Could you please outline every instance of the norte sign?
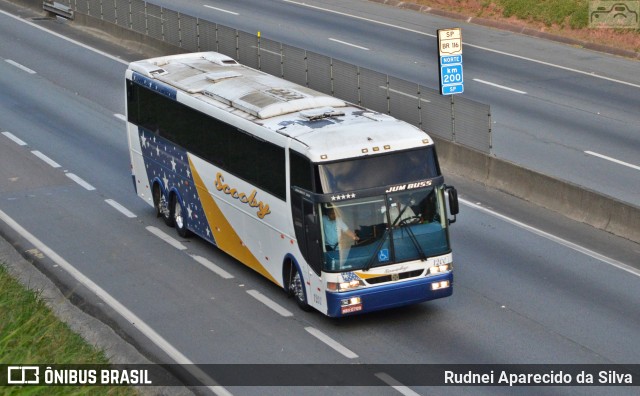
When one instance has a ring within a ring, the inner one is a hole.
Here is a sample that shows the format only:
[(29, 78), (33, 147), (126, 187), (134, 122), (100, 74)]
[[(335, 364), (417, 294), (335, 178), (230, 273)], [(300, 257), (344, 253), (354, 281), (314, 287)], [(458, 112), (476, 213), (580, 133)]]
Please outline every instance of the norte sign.
[(464, 86), (462, 60), (462, 41), (460, 28), (451, 28), (437, 30), (440, 74), (440, 91), (442, 95), (448, 95), (460, 93), (464, 92)]

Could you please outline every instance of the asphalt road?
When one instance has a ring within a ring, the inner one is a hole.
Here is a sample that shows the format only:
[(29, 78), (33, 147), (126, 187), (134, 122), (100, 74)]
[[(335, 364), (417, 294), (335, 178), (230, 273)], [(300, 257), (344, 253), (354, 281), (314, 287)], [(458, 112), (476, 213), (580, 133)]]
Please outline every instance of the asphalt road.
[[(453, 297), (401, 309), (338, 320), (299, 311), (280, 289), (201, 240), (177, 238), (133, 192), (122, 112), (124, 60), (139, 55), (90, 39), (91, 43), (110, 54), (100, 53), (44, 32), (36, 27), (0, 13), (0, 167), (0, 228), (24, 251), (34, 247), (44, 254), (43, 269), (86, 300), (86, 305), (126, 335), (129, 340), (158, 361), (188, 363), (320, 363), (324, 364), (421, 363), (528, 363), (639, 364), (640, 349), (640, 295), (639, 246), (571, 221), (461, 179), (448, 179), (461, 191), (462, 211), (452, 229), (456, 280)], [(394, 394), (399, 390), (380, 385), (374, 388), (333, 387), (273, 388), (226, 387), (231, 394)], [(519, 393), (540, 395), (629, 394), (630, 388), (520, 387)], [(505, 387), (399, 388), (406, 394), (511, 394), (513, 390)], [(35, 25), (53, 29), (80, 40), (84, 37), (56, 21), (37, 21)]]
[(524, 166), (577, 184), (636, 205), (640, 205), (640, 62), (525, 36), (360, 0), (265, 1), (258, 0), (176, 1), (153, 0), (155, 4), (251, 33), (260, 31), (262, 36), (438, 89), (438, 69), (436, 31), (441, 28), (462, 27), (463, 40), (465, 97), (491, 105), (493, 126), (493, 155)]

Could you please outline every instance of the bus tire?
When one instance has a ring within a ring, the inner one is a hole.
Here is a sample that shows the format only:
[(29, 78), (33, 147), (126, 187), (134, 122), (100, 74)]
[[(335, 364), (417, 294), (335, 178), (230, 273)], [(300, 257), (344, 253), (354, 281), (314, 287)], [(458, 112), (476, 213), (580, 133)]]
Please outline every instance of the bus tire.
[(184, 238), (188, 237), (191, 234), (187, 227), (187, 221), (186, 212), (177, 196), (174, 194), (172, 199), (173, 203), (172, 205), (173, 211), (173, 216), (174, 222), (178, 235)]
[(163, 210), (162, 216), (165, 223), (168, 227), (175, 227), (174, 210), (172, 202), (174, 198), (175, 200), (175, 195), (171, 193), (168, 199), (164, 198), (164, 194), (160, 200), (164, 199), (166, 200), (162, 203), (166, 206), (166, 210)]
[(162, 217), (166, 225), (173, 228), (173, 218), (171, 214), (171, 209), (166, 197), (162, 192), (160, 186), (156, 183), (153, 188), (153, 198), (154, 206), (156, 210), (156, 217)]
[(302, 278), (298, 270), (297, 266), (291, 264), (291, 274), (289, 286), (289, 291), (296, 301), (299, 307), (304, 311), (308, 311), (312, 308), (308, 304), (304, 290), (304, 286)]

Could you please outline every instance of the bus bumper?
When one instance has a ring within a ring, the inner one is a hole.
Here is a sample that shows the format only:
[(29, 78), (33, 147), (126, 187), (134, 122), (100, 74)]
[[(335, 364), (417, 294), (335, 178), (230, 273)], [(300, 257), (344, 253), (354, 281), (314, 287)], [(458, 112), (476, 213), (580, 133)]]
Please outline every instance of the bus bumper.
[[(327, 304), (327, 315), (331, 317), (338, 317), (375, 311), (409, 305), (452, 295), (453, 279), (453, 273), (449, 272), (438, 276), (426, 277), (408, 281), (370, 287), (347, 292), (326, 292)], [(434, 284), (441, 285), (448, 280), (448, 286), (434, 289)], [(352, 303), (355, 301), (359, 298), (359, 303)]]

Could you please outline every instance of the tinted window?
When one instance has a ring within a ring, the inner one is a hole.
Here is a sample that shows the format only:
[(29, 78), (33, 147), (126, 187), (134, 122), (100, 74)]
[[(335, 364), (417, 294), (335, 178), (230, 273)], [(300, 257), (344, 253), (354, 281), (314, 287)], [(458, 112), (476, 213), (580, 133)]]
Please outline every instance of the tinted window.
[(312, 167), (308, 158), (290, 149), (290, 183), (292, 187), (295, 186), (303, 188), (309, 191), (313, 191), (312, 184)]
[(285, 153), (283, 148), (252, 136), (239, 129), (134, 83), (128, 81), (128, 113), (129, 121), (153, 132), (184, 148), (188, 151), (271, 193), (284, 200), (286, 195)]
[(433, 178), (439, 176), (440, 172), (433, 146), (423, 148), (375, 156), (371, 156), (318, 165), (318, 176), (321, 187), (321, 193), (326, 193), (357, 190), (379, 186), (396, 184)]

